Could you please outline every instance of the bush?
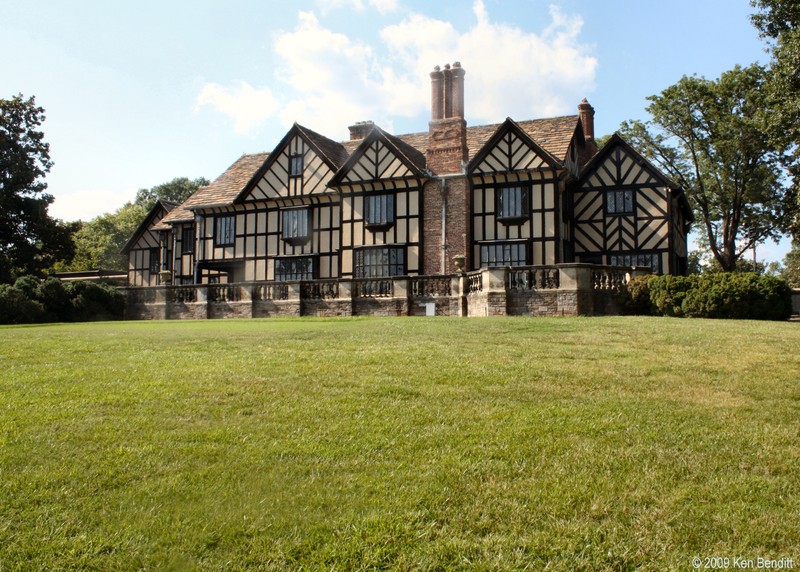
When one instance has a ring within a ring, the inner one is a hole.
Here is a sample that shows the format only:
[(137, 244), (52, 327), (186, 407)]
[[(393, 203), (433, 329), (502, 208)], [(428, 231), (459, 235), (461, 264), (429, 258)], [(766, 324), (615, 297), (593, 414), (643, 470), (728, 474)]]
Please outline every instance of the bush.
[(0, 324), (16, 324), (61, 321), (89, 321), (122, 319), (124, 311), (124, 298), (115, 287), (91, 282), (76, 282), (65, 285), (53, 276), (43, 281), (33, 276), (23, 276), (18, 279), (14, 285), (0, 285)]
[(760, 276), (754, 273), (716, 273), (690, 277), (670, 276), (647, 276), (634, 279), (628, 286), (625, 307), (631, 313), (646, 315), (680, 316), (706, 318), (780, 320), (788, 319), (791, 314), (791, 289), (786, 281), (770, 275)]
[(689, 292), (693, 287), (697, 277), (693, 276), (686, 277), (680, 276), (665, 275), (654, 277), (648, 284), (650, 291), (650, 298), (652, 303), (661, 315), (670, 316), (684, 316), (683, 302)]
[(659, 315), (658, 309), (652, 302), (650, 296), (650, 281), (659, 278), (655, 275), (649, 274), (647, 275), (634, 277), (628, 284), (623, 295), (623, 301), (622, 305), (624, 313), (630, 315)]
[(90, 282), (73, 282), (67, 285), (67, 292), (71, 295), (75, 321), (96, 321), (122, 319), (124, 311), (124, 298), (115, 287)]
[(32, 300), (28, 297), (23, 289), (8, 285), (0, 285), (0, 324), (13, 324), (36, 323), (44, 320), (45, 312), (44, 307), (38, 301)]

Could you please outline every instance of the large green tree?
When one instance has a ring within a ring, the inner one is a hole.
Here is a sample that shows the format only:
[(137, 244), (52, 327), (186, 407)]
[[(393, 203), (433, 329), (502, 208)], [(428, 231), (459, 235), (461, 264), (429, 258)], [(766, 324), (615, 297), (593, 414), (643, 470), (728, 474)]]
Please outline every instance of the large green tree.
[(121, 254), (121, 250), (137, 229), (158, 199), (178, 204), (184, 200), (201, 186), (208, 185), (208, 180), (202, 177), (192, 180), (185, 177), (181, 177), (151, 188), (139, 190), (134, 201), (127, 203), (115, 211), (101, 215), (83, 224), (80, 230), (74, 234), (75, 255), (71, 263), (64, 269), (73, 270), (92, 270), (98, 268), (123, 271), (127, 269), (127, 259)]
[(41, 274), (57, 260), (71, 256), (71, 242), (69, 238), (73, 227), (49, 216), (48, 209), (54, 198), (45, 192), (48, 184), (43, 179), (52, 166), (49, 153), (49, 144), (44, 141), (44, 133), (39, 129), (45, 119), (44, 109), (36, 105), (34, 96), (26, 99), (20, 94), (8, 99), (0, 99), (0, 283), (7, 283), (24, 274)]
[[(770, 73), (766, 87), (770, 102), (771, 112), (768, 117), (768, 128), (773, 141), (777, 146), (786, 151), (785, 158), (785, 166), (792, 174), (796, 191), (800, 188), (800, 3), (796, 0), (752, 0), (751, 4), (759, 11), (752, 16), (752, 20), (762, 37), (768, 41), (771, 57)], [(796, 238), (800, 238), (800, 220), (795, 219), (792, 231)]]
[(757, 64), (745, 68), (737, 67), (721, 75), (718, 80), (684, 76), (680, 81), (648, 99), (652, 103), (646, 108), (652, 118), (646, 122), (625, 122), (621, 133), (684, 188), (710, 252), (724, 271), (734, 271), (743, 252), (768, 239), (777, 239), (788, 229), (794, 209), (794, 194), (780, 167), (782, 155), (768, 134), (766, 124), (770, 111), (765, 85), (769, 73)]

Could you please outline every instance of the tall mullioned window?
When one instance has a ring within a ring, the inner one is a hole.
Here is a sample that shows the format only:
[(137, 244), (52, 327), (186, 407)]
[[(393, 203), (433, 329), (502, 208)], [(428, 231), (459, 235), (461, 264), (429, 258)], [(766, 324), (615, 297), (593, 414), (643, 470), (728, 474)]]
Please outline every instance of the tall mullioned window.
[(297, 177), (302, 176), (303, 170), (303, 155), (299, 154), (294, 154), (290, 156), (289, 167), (289, 176), (293, 177)]
[(394, 194), (378, 194), (376, 195), (367, 195), (365, 198), (365, 217), (367, 227), (384, 228), (390, 227), (395, 221)]
[(184, 226), (182, 231), (181, 242), (182, 254), (189, 254), (194, 253), (195, 235), (195, 227), (192, 225), (188, 226)]
[(214, 240), (215, 246), (230, 246), (234, 244), (235, 238), (235, 215), (226, 215), (222, 216), (218, 216), (215, 221), (215, 229)]
[(520, 186), (510, 186), (497, 189), (497, 218), (502, 222), (516, 223), (521, 222), (527, 218), (529, 207), (529, 194), (527, 188)]

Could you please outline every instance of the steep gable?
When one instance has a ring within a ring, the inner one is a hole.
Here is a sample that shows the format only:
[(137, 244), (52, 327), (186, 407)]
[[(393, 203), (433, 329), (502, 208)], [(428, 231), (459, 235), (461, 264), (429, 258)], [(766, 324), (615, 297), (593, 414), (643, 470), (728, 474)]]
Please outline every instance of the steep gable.
[(353, 152), (348, 160), (330, 181), (331, 185), (336, 186), (418, 179), (425, 176), (425, 158), (423, 154), (413, 147), (396, 137), (390, 135), (376, 126), (371, 131)]
[(517, 171), (527, 171), (545, 168), (556, 168), (560, 166), (559, 161), (537, 143), (517, 124), (509, 118), (500, 126), (468, 165), (468, 170), (471, 174), (498, 173)]
[(252, 179), (245, 190), (237, 198), (237, 202), (261, 201), (280, 198), (304, 196), (328, 192), (327, 184), (346, 159), (347, 153), (342, 145), (299, 125), (295, 124), (284, 137)]

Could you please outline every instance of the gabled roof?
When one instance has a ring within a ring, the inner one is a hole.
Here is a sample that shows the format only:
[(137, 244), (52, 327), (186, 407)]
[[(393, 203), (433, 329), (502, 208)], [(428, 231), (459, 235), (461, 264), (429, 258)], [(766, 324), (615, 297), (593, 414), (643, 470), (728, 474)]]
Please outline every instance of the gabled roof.
[(343, 145), (296, 123), (292, 127), (281, 140), (270, 155), (263, 163), (251, 176), (247, 183), (230, 202), (241, 200), (264, 175), (278, 158), (281, 150), (285, 147), (294, 136), (300, 136), (311, 146), (314, 151), (328, 166), (334, 173), (346, 162), (348, 154)]
[(423, 152), (401, 139), (386, 132), (375, 124), (363, 139), (357, 140), (358, 144), (351, 152), (349, 158), (334, 175), (329, 184), (334, 185), (341, 184), (345, 174), (357, 164), (365, 151), (377, 140), (381, 141), (418, 177), (426, 177), (426, 158)]
[(472, 171), (492, 150), (502, 139), (506, 134), (510, 132), (515, 134), (530, 147), (547, 163), (552, 167), (559, 167), (563, 162), (563, 158), (560, 159), (555, 157), (532, 138), (528, 132), (510, 118), (507, 118), (505, 122), (498, 125), (495, 131), (483, 145), (478, 152), (473, 155), (470, 160), (467, 167), (468, 172)]
[(679, 203), (688, 221), (693, 222), (694, 218), (692, 210), (684, 193), (684, 189), (632, 146), (616, 131), (606, 142), (604, 146), (588, 161), (581, 171), (579, 178), (581, 182), (608, 156), (615, 147), (621, 146), (630, 154), (634, 157), (639, 164), (651, 172), (654, 177), (662, 181), (663, 184), (671, 189), (674, 195), (679, 199)]
[(192, 209), (199, 208), (206, 208), (229, 205), (235, 200), (253, 178), (253, 174), (267, 161), (269, 153), (258, 153), (257, 154), (243, 155), (236, 161), (221, 175), (209, 185), (200, 188), (194, 193), (176, 209), (163, 219), (162, 223), (172, 223), (193, 221), (195, 217)]
[[(346, 141), (341, 144), (298, 124), (294, 124), (272, 153), (260, 153), (243, 155), (208, 186), (200, 188), (182, 204), (163, 218), (162, 225), (193, 221), (195, 209), (228, 206), (241, 199), (277, 159), (278, 153), (294, 134), (301, 135), (332, 170), (338, 171), (348, 162), (364, 140)], [(565, 158), (579, 122), (577, 115), (515, 122), (516, 126), (541, 148), (563, 165)], [(417, 170), (425, 170), (425, 154), (429, 146), (429, 131), (400, 135), (391, 135), (381, 130), (385, 140)], [(472, 160), (504, 123), (467, 127), (468, 160)]]
[[(163, 212), (169, 213), (177, 208), (177, 204), (166, 200), (158, 199), (127, 243), (124, 246), (121, 251), (122, 254), (127, 254), (139, 238), (146, 230), (150, 229), (154, 219)], [(168, 230), (171, 228), (167, 225), (162, 226), (163, 218), (155, 225), (153, 225), (152, 230)]]

